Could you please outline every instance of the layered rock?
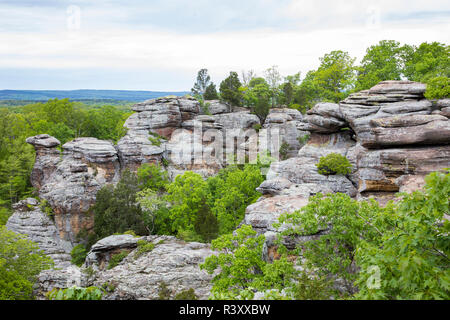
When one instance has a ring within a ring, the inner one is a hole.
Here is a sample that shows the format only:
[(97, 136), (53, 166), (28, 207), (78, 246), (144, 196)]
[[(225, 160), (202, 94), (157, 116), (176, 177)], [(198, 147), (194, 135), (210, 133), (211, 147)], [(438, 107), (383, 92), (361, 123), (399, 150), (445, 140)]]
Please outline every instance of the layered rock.
[[(67, 243), (76, 244), (76, 234), (85, 229), (89, 230), (92, 226), (92, 216), (86, 213), (95, 202), (96, 194), (104, 184), (117, 182), (120, 175), (120, 166), (117, 152), (111, 142), (90, 138), (78, 138), (62, 146), (62, 154), (57, 148), (56, 140), (43, 149), (42, 145), (53, 139), (44, 134), (27, 139), (27, 142), (35, 146), (36, 152), (36, 160), (32, 175), (32, 181), (39, 193), (39, 197), (46, 200), (50, 205), (55, 213), (54, 218), (61, 239)], [(33, 177), (39, 177), (35, 181)]]
[[(339, 104), (331, 103), (319, 103), (297, 124), (297, 128), (311, 132), (311, 138), (295, 157), (284, 161), (272, 163), (266, 179), (258, 189), (264, 196), (247, 208), (244, 223), (251, 224), (258, 232), (266, 234), (268, 256), (277, 231), (272, 225), (277, 221), (281, 213), (299, 210), (307, 203), (308, 197), (316, 193), (342, 192), (359, 199), (374, 198), (383, 205), (388, 201), (394, 199), (397, 192), (409, 192), (419, 189), (425, 184), (424, 179), (431, 172), (450, 167), (450, 122), (448, 118), (449, 99), (444, 99), (434, 102), (424, 99), (424, 93), (426, 88), (424, 84), (408, 81), (384, 81), (370, 89), (353, 94)], [(353, 167), (349, 175), (325, 176), (318, 174), (316, 166), (320, 158), (330, 153), (338, 153), (348, 158)]]
[[(107, 287), (112, 288), (105, 298), (114, 300), (129, 299), (143, 300), (154, 299), (159, 299), (159, 291), (162, 284), (166, 285), (172, 298), (178, 293), (192, 288), (199, 299), (207, 299), (210, 293), (212, 276), (205, 271), (200, 269), (199, 265), (203, 263), (205, 258), (213, 254), (208, 245), (197, 243), (186, 243), (173, 237), (165, 236), (149, 236), (141, 238), (154, 244), (154, 249), (139, 256), (136, 256), (137, 249), (132, 250), (125, 259), (115, 267), (111, 269), (100, 268), (93, 278), (91, 284), (101, 287)], [(91, 256), (94, 252), (98, 258), (99, 254), (110, 254), (120, 248), (133, 248), (133, 236), (127, 238), (103, 240), (92, 247)], [(92, 265), (93, 260), (88, 258), (86, 263)]]

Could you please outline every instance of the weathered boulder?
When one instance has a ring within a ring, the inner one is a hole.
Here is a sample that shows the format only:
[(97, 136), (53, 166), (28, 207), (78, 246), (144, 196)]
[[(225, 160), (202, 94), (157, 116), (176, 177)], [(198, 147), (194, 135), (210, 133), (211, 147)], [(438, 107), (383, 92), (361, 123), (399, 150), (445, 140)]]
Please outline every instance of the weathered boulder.
[(172, 297), (181, 292), (192, 288), (199, 299), (208, 299), (211, 287), (210, 281), (213, 276), (200, 269), (199, 265), (204, 262), (205, 258), (215, 253), (206, 244), (194, 243), (186, 243), (173, 237), (165, 236), (149, 236), (144, 238), (155, 245), (154, 249), (136, 257), (136, 249), (130, 252), (128, 256), (114, 268), (107, 270), (101, 270), (97, 272), (89, 284), (113, 288), (104, 298), (113, 300), (130, 299), (142, 300), (159, 299), (160, 285), (165, 284), (170, 292)]

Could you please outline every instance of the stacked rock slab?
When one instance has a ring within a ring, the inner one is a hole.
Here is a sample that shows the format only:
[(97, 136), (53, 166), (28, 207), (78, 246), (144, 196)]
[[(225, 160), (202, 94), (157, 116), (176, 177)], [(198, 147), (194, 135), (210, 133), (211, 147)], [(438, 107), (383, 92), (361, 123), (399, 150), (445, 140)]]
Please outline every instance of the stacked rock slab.
[(71, 258), (69, 253), (71, 246), (60, 239), (58, 231), (54, 223), (49, 216), (41, 210), (39, 202), (33, 198), (28, 198), (13, 205), (14, 212), (7, 222), (6, 228), (16, 233), (27, 235), (29, 240), (35, 242), (44, 253), (53, 259), (56, 267), (66, 267), (70, 265)]
[[(214, 275), (210, 275), (198, 266), (204, 262), (206, 257), (210, 256), (214, 253), (207, 244), (195, 243), (186, 243), (170, 236), (151, 236), (136, 238), (132, 236), (123, 235), (121, 236), (113, 236), (103, 239), (94, 245), (88, 255), (85, 266), (92, 267), (96, 270), (94, 277), (88, 281), (87, 285), (93, 285), (111, 289), (103, 298), (114, 300), (130, 299), (137, 300), (148, 300), (159, 299), (159, 295), (162, 285), (166, 285), (172, 299), (177, 294), (192, 288), (199, 299), (208, 299), (211, 287), (211, 280)], [(126, 250), (130, 252), (125, 259), (112, 269), (105, 268), (105, 257), (109, 256), (119, 250)], [(150, 251), (137, 256), (137, 240), (143, 240), (154, 244), (154, 248)]]
[[(208, 101), (202, 106), (192, 97), (166, 97), (150, 100), (136, 104), (132, 108), (135, 112), (123, 125), (129, 130), (125, 137), (118, 142), (118, 155), (123, 166), (135, 170), (144, 163), (166, 163), (169, 174), (172, 179), (177, 175), (187, 171), (193, 171), (205, 177), (213, 175), (237, 157), (242, 161), (247, 156), (257, 158), (255, 153), (264, 148), (272, 153), (278, 153), (281, 141), (286, 141), (290, 147), (290, 156), (294, 156), (301, 146), (297, 138), (306, 133), (296, 128), (303, 117), (297, 110), (287, 109), (275, 109), (271, 111), (261, 132), (257, 132), (253, 127), (261, 124), (259, 119), (247, 109), (231, 107), (227, 104), (217, 100)], [(275, 127), (281, 134), (271, 136), (266, 132)]]
[[(308, 196), (320, 192), (342, 192), (358, 199), (375, 198), (383, 205), (389, 200), (395, 199), (395, 194), (400, 191), (412, 192), (424, 186), (424, 177), (434, 171), (450, 167), (450, 122), (448, 114), (449, 99), (430, 101), (424, 98), (425, 84), (408, 81), (384, 81), (370, 89), (353, 94), (339, 104), (329, 103), (320, 103), (310, 110), (298, 125), (299, 129), (309, 131), (311, 136), (306, 146), (301, 149), (296, 157), (284, 161), (272, 163), (266, 181), (257, 189), (264, 195), (259, 201), (247, 208), (244, 223), (250, 224), (260, 233), (266, 234), (269, 246), (275, 231), (272, 226), (281, 213), (297, 211), (306, 204)], [(353, 167), (351, 174), (344, 176), (325, 176), (318, 174), (316, 166), (320, 158), (332, 152), (342, 154), (349, 159)]]
[(38, 191), (40, 198), (46, 200), (53, 210), (56, 225), (61, 240), (72, 245), (77, 242), (76, 236), (80, 232), (92, 228), (92, 216), (86, 213), (95, 202), (96, 194), (101, 187), (108, 183), (114, 183), (119, 179), (120, 171), (120, 166), (117, 153), (112, 143), (92, 138), (78, 138), (63, 145), (61, 153), (57, 148), (60, 142), (46, 134), (28, 138), (27, 142), (33, 145), (36, 150), (36, 159), (32, 174), (32, 183)]

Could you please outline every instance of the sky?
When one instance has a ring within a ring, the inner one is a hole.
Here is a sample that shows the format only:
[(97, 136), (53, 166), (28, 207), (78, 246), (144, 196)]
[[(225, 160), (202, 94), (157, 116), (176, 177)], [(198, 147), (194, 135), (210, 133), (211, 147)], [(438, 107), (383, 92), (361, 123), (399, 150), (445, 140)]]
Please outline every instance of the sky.
[(319, 66), (319, 58), (334, 50), (345, 50), (359, 62), (368, 47), (382, 40), (396, 40), (403, 43), (418, 45), (423, 42), (450, 43), (450, 0), (370, 0), (366, 1), (356, 0), (189, 0), (72, 0), (0, 0), (0, 89), (32, 90), (111, 89), (121, 90), (188, 91), (192, 88), (198, 70), (206, 68), (217, 86), (231, 71), (254, 70), (258, 76), (271, 66), (278, 66), (282, 75), (303, 74)]

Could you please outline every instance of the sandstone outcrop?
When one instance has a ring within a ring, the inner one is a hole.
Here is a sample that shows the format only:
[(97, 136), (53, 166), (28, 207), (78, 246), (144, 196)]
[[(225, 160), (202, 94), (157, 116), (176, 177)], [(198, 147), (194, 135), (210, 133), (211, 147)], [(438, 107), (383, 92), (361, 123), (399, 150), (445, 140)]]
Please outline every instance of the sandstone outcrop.
[(117, 182), (120, 176), (120, 167), (118, 155), (116, 150), (111, 142), (99, 140), (94, 138), (78, 138), (63, 145), (61, 153), (57, 148), (60, 142), (46, 134), (27, 139), (27, 142), (33, 145), (36, 150), (36, 161), (32, 173), (32, 181), (39, 193), (39, 197), (46, 200), (53, 209), (55, 221), (60, 238), (64, 241), (73, 245), (76, 241), (76, 236), (81, 230), (92, 228), (92, 218), (87, 212), (94, 203), (96, 194), (104, 184)]
[(7, 222), (6, 227), (10, 230), (17, 233), (27, 235), (29, 239), (37, 244), (44, 253), (53, 259), (56, 267), (66, 267), (70, 265), (71, 258), (70, 254), (71, 245), (65, 242), (60, 238), (59, 233), (54, 223), (48, 215), (42, 211), (40, 204), (35, 198), (28, 198), (13, 205), (14, 212)]
[(200, 269), (199, 265), (204, 262), (205, 258), (213, 254), (208, 245), (197, 243), (186, 243), (173, 237), (165, 236), (149, 236), (145, 239), (155, 245), (152, 251), (136, 257), (136, 249), (130, 253), (119, 265), (111, 269), (102, 270), (96, 273), (92, 284), (100, 287), (108, 286), (114, 289), (106, 295), (105, 299), (119, 300), (124, 299), (134, 299), (138, 300), (159, 299), (159, 292), (162, 285), (166, 285), (172, 298), (177, 294), (192, 288), (199, 299), (208, 299), (211, 287), (210, 281), (213, 276)]
[[(424, 84), (408, 81), (384, 81), (370, 89), (353, 94), (339, 104), (331, 103), (319, 103), (311, 109), (298, 125), (300, 129), (309, 131), (311, 136), (307, 144), (299, 150), (298, 155), (285, 161), (272, 163), (266, 179), (257, 190), (264, 195), (256, 203), (248, 207), (244, 221), (266, 236), (269, 252), (277, 231), (272, 226), (281, 213), (296, 211), (306, 204), (309, 196), (318, 193), (341, 192), (360, 199), (375, 198), (383, 205), (388, 201), (394, 199), (397, 192), (409, 192), (419, 189), (425, 184), (424, 179), (431, 172), (450, 167), (450, 122), (447, 116), (449, 98), (433, 102), (425, 99), (423, 95), (426, 89)], [(315, 165), (321, 157), (333, 152), (346, 156), (354, 167), (349, 175), (324, 176), (319, 174)], [(297, 192), (293, 190), (308, 190), (311, 192)]]

